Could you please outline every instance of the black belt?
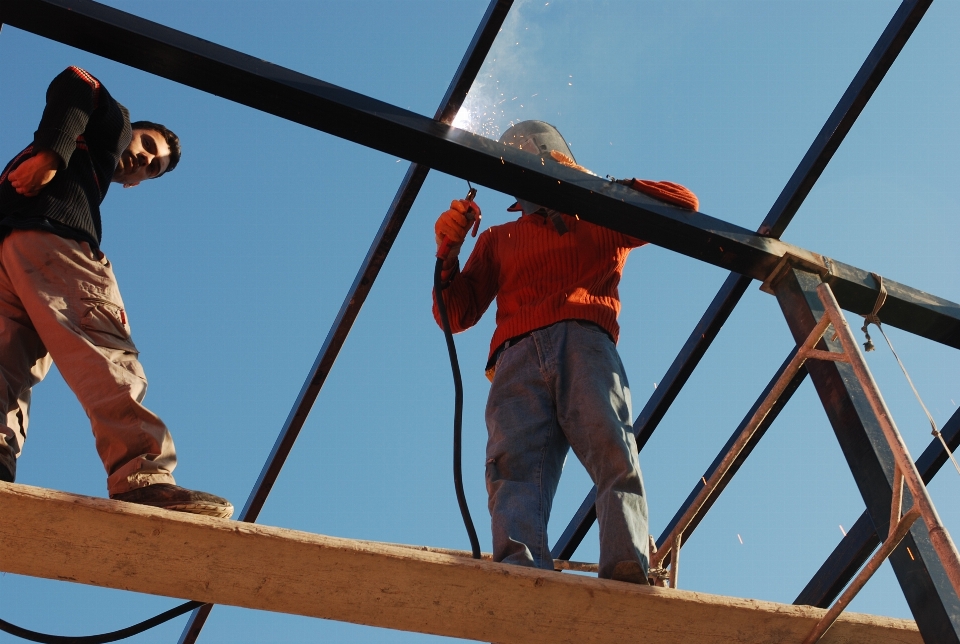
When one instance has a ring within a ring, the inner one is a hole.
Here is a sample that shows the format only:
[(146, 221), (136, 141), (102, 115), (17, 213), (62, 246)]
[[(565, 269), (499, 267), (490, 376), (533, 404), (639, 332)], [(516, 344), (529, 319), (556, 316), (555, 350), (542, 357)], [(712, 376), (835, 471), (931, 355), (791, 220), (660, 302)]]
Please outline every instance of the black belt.
[[(553, 325), (549, 325), (546, 327), (541, 327), (510, 338), (497, 347), (491, 355), (491, 357), (484, 369), (489, 369), (495, 365), (501, 353), (510, 347), (529, 337), (535, 332)], [(575, 322), (581, 325), (588, 325), (602, 332), (612, 340), (610, 333), (600, 325), (592, 321), (577, 319), (567, 319), (553, 324), (564, 322)]]

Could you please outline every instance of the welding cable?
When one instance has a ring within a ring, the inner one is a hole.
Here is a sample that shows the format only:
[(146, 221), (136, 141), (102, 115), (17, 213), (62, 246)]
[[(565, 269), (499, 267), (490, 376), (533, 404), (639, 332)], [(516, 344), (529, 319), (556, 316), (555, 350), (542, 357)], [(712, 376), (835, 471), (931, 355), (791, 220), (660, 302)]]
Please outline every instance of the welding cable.
[(434, 292), (450, 359), (455, 389), (454, 442), (454, 480), (457, 499), (464, 524), (469, 538), (474, 559), (481, 559), (481, 551), (476, 531), (472, 521), (463, 488), (461, 460), (462, 442), (463, 388), (460, 368), (453, 337), (442, 293), (443, 287), (442, 282), (443, 258), (437, 258), (434, 276)]
[(120, 640), (136, 635), (202, 606), (204, 602), (190, 601), (129, 627), (108, 633), (88, 636), (62, 636), (45, 634), (19, 627), (0, 619), (0, 630), (25, 640), (47, 644), (103, 644)]

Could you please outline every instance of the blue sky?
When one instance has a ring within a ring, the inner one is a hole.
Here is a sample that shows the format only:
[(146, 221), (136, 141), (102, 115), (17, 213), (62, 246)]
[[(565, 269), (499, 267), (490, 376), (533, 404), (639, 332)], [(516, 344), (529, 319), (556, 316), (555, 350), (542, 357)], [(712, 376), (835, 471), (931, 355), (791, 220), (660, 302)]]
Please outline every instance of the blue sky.
[[(146, 402), (171, 428), (179, 451), (178, 483), (226, 496), (242, 507), (409, 163), (6, 26), (0, 33), (0, 156), (6, 161), (32, 139), (49, 80), (70, 64), (94, 73), (135, 117), (163, 122), (180, 134), (185, 154), (176, 172), (132, 190), (112, 189), (103, 206), (104, 250), (115, 266), (150, 386)], [(530, 0), (514, 7), (468, 103), (481, 111), (463, 125), (495, 135), (513, 121), (537, 117), (559, 126), (580, 163), (600, 174), (681, 182), (698, 194), (703, 212), (749, 228), (758, 226), (899, 4), (892, 1), (677, 2)], [(449, 473), (453, 390), (442, 335), (430, 316), (434, 219), (467, 186), (457, 178), (431, 173), (261, 515), (261, 523), (343, 537), (468, 549)], [(960, 171), (958, 2), (935, 2), (783, 237), (792, 243), (959, 302), (954, 246), (960, 234), (953, 186)], [(108, 5), (423, 114), (432, 116), (486, 7), (486, 2), (110, 1)], [(812, 386), (806, 381), (683, 550), (680, 588), (790, 603), (864, 508)], [(776, 301), (753, 286), (641, 455), (654, 535), (658, 536), (792, 347), (791, 338)], [(621, 349), (638, 413), (727, 274), (721, 270), (649, 245), (632, 253), (622, 281)], [(105, 480), (84, 413), (55, 371), (35, 392), (31, 433), (19, 466), (18, 482), (96, 496), (105, 495)], [(118, 629), (175, 605), (170, 599), (0, 574), (1, 618), (61, 635)], [(217, 606), (201, 636), (202, 642), (427, 642), (435, 637)], [(483, 471), (485, 381), (483, 367), (493, 326), (492, 310), (477, 327), (456, 338), (465, 380), (464, 467), (467, 494), (484, 551), (490, 550)], [(892, 329), (888, 331), (937, 421), (944, 424), (960, 403), (960, 364), (954, 350)], [(888, 351), (881, 346), (867, 358), (914, 457), (928, 445), (930, 429)], [(886, 564), (850, 607), (854, 611), (910, 617), (892, 571)], [(557, 538), (591, 485), (583, 469), (570, 457), (554, 507), (550, 542)], [(957, 472), (944, 468), (930, 490), (951, 533), (960, 533)], [(484, 225), (508, 221), (510, 197), (480, 188)], [(131, 641), (175, 642), (187, 618), (180, 618)], [(574, 558), (597, 561), (597, 537), (594, 529)]]

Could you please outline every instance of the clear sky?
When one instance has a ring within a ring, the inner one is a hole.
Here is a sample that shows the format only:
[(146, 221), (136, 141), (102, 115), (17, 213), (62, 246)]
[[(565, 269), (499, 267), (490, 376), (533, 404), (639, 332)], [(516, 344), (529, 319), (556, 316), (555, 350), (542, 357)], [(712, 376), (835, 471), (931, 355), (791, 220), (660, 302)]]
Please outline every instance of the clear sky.
[[(226, 496), (242, 507), (407, 168), (406, 162), (7, 26), (0, 34), (0, 157), (5, 161), (29, 143), (42, 111), (46, 84), (67, 65), (79, 65), (97, 76), (135, 118), (161, 121), (179, 133), (184, 157), (174, 173), (131, 190), (111, 189), (103, 207), (103, 249), (114, 264), (151, 386), (145, 402), (170, 425), (180, 454), (177, 482)], [(539, 117), (563, 131), (578, 161), (599, 174), (681, 182), (696, 192), (704, 213), (756, 229), (899, 4), (894, 1), (671, 2), (534, 0), (517, 3), (474, 89), (465, 126), (495, 136), (513, 121)], [(452, 199), (465, 195), (465, 181), (431, 173), (259, 519), (266, 524), (349, 538), (468, 549), (451, 481), (453, 389), (442, 335), (430, 316), (434, 220)], [(960, 236), (954, 187), (960, 171), (959, 2), (940, 0), (933, 5), (784, 236), (786, 241), (959, 302), (955, 245)], [(109, 1), (114, 7), (432, 117), (486, 7), (486, 0), (317, 2), (221, 0)], [(683, 550), (680, 588), (790, 603), (865, 507), (809, 380), (803, 385)], [(640, 457), (657, 537), (791, 349), (792, 340), (775, 300), (752, 286)], [(635, 417), (728, 273), (650, 245), (632, 253), (622, 281), (621, 354), (632, 384)], [(171, 599), (0, 574), (0, 617), (30, 628), (74, 636), (120, 628), (176, 605)], [(105, 496), (105, 480), (85, 415), (55, 371), (35, 392), (30, 438), (19, 465), (18, 482), (95, 496)], [(201, 642), (428, 642), (435, 637), (217, 606), (204, 630)], [(485, 379), (482, 370), (494, 325), (492, 309), (476, 328), (456, 337), (465, 380), (464, 467), (466, 491), (484, 551), (491, 550), (483, 475)], [(960, 403), (960, 363), (954, 350), (893, 329), (888, 331), (937, 421), (944, 424)], [(868, 359), (914, 458), (929, 444), (929, 428), (888, 351), (882, 345)], [(900, 617), (911, 615), (887, 563), (853, 603), (851, 610)], [(562, 480), (550, 527), (553, 544), (590, 487), (588, 476), (571, 456)], [(930, 489), (949, 530), (960, 534), (959, 475), (945, 467)], [(508, 221), (510, 197), (480, 188), (485, 225)], [(130, 641), (175, 643), (185, 616)], [(598, 560), (596, 529), (574, 555), (578, 561)]]

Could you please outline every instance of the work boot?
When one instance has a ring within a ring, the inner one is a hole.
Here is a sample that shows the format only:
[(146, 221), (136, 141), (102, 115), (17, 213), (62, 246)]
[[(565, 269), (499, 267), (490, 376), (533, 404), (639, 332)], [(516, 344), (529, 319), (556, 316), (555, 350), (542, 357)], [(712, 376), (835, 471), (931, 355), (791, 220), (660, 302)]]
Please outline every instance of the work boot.
[(9, 483), (13, 483), (15, 479), (13, 472), (9, 469), (2, 463), (0, 463), (0, 481), (8, 482)]
[(610, 577), (614, 580), (635, 584), (648, 585), (647, 575), (640, 563), (632, 560), (625, 560), (617, 563)]
[(228, 500), (205, 492), (196, 491), (170, 484), (158, 483), (148, 486), (134, 489), (127, 492), (111, 495), (111, 499), (145, 505), (171, 510), (227, 519), (232, 515), (234, 508)]

